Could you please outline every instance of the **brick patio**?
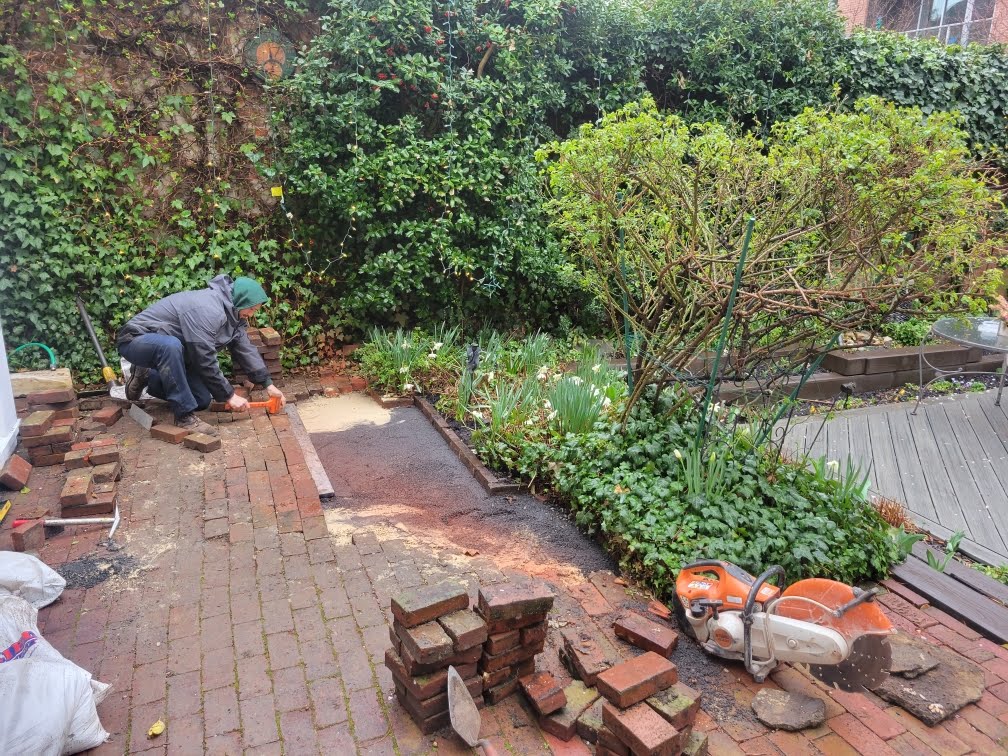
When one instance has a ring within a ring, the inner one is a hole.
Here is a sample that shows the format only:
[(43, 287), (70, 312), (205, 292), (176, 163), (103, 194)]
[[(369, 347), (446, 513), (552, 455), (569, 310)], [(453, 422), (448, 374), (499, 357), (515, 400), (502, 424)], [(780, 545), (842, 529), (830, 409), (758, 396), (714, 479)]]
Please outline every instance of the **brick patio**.
[[(90, 588), (68, 588), (60, 600), (40, 612), (40, 628), (57, 649), (115, 688), (98, 710), (113, 739), (96, 752), (409, 754), (469, 752), (450, 731), (423, 737), (394, 699), (392, 677), (381, 663), (388, 644), (389, 599), (398, 589), (451, 577), (465, 581), (474, 597), (477, 586), (509, 579), (489, 553), (471, 558), (435, 546), (391, 523), (355, 519), (350, 512), (324, 512), (286, 416), (261, 416), (221, 426), (223, 449), (207, 454), (154, 440), (126, 418), (112, 427), (123, 447), (125, 474), (120, 486), (124, 550), (113, 555), (96, 545), (104, 530), (77, 528), (49, 540), (40, 556), (52, 566), (88, 557), (118, 565), (105, 580)], [(710, 659), (696, 664), (699, 652), (685, 641), (672, 657), (678, 663), (691, 652), (695, 663), (680, 664), (680, 678), (704, 692), (704, 707), (696, 726), (708, 733), (711, 753), (933, 754), (1000, 753), (1008, 743), (1008, 653), (932, 607), (920, 610), (890, 595), (885, 605), (895, 624), (966, 656), (984, 667), (989, 688), (980, 702), (933, 729), (875, 697), (830, 692), (795, 669), (780, 670), (767, 685), (812, 692), (827, 699), (827, 725), (799, 734), (769, 731), (747, 712), (758, 687), (739, 665), (724, 667)], [(644, 613), (648, 597), (601, 574), (569, 576), (559, 584), (546, 651), (537, 661), (565, 684), (569, 677), (556, 657), (562, 627), (590, 628), (624, 658), (635, 653), (611, 633), (615, 611), (627, 607)], [(587, 754), (593, 750), (576, 738), (566, 744), (540, 732), (526, 702), (515, 696), (483, 711), (484, 731), (504, 753)], [(31, 493), (12, 496), (18, 508), (53, 500), (63, 483), (60, 468), (36, 468), (29, 482)], [(166, 735), (148, 741), (146, 729), (159, 718), (167, 723)]]

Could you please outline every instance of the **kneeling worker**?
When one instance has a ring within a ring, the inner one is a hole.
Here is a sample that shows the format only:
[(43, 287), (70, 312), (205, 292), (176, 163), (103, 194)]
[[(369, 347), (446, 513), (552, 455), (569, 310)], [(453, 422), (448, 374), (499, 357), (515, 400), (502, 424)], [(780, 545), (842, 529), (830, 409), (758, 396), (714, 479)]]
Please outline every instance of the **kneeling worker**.
[(231, 411), (247, 411), (248, 401), (234, 392), (233, 387), (223, 374), (218, 363), (218, 350), (227, 347), (236, 363), (255, 384), (265, 385), (268, 395), (277, 397), (285, 405), (285, 395), (273, 384), (262, 357), (249, 340), (246, 331), (247, 319), (269, 300), (261, 285), (251, 278), (220, 275), (211, 280), (207, 289), (181, 292), (163, 298), (129, 320), (117, 334), (116, 345), (119, 353), (134, 366), (125, 388), (128, 401), (137, 401), (145, 388), (151, 396), (167, 400), (174, 411), (176, 426), (195, 432), (217, 435), (217, 428), (199, 419), (194, 412), (207, 408), (213, 400), (224, 402)]

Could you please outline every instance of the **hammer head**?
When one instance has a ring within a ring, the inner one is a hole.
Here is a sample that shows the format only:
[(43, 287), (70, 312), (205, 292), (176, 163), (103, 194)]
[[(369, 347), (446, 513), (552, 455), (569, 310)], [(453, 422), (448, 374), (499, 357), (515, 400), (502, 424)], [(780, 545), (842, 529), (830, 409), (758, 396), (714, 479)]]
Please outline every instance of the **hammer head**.
[(280, 398), (276, 396), (270, 396), (268, 400), (265, 403), (268, 414), (276, 414), (280, 412), (282, 408)]

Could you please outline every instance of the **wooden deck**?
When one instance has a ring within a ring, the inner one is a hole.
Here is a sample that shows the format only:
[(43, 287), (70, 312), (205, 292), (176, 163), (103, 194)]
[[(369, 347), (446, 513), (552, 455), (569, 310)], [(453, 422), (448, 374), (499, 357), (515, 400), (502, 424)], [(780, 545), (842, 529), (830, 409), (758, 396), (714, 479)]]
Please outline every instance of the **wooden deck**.
[(870, 472), (873, 492), (902, 502), (918, 525), (944, 540), (960, 529), (966, 534), (959, 549), (971, 558), (992, 564), (1008, 564), (1008, 394), (1000, 407), (994, 404), (996, 391), (958, 395), (922, 403), (916, 415), (911, 414), (915, 403), (910, 402), (839, 412), (830, 420), (815, 415), (794, 420), (784, 444), (792, 450), (804, 450), (812, 458), (823, 456), (840, 461), (842, 471), (848, 456)]

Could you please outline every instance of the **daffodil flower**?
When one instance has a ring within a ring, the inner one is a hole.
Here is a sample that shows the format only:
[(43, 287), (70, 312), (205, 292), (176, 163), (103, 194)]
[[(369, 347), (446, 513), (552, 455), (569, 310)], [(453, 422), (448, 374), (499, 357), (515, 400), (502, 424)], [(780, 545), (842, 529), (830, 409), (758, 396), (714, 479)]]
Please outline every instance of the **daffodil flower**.
[(595, 373), (599, 373), (599, 372), (601, 368), (601, 364), (595, 364), (592, 368), (592, 372)]
[(408, 367), (404, 365), (399, 370), (400, 374), (404, 374), (408, 373)]

